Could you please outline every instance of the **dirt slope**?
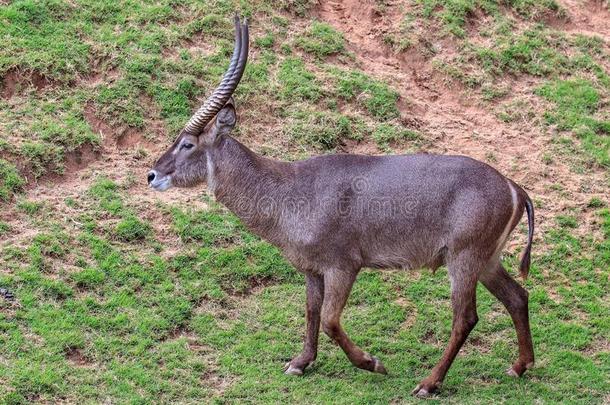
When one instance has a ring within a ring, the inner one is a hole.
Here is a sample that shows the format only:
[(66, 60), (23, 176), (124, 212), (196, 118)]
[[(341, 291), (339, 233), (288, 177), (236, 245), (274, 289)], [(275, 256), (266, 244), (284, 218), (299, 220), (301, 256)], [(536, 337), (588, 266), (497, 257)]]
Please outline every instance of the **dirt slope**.
[[(384, 34), (399, 29), (404, 13), (413, 7), (412, 2), (401, 0), (387, 1), (381, 13), (378, 3), (373, 0), (345, 0), (341, 1), (320, 1), (312, 12), (317, 18), (327, 22), (344, 34), (349, 52), (354, 54), (357, 67), (374, 77), (388, 81), (400, 94), (399, 106), (402, 123), (426, 134), (430, 141), (425, 150), (433, 153), (464, 154), (488, 162), (524, 187), (544, 207), (538, 210), (539, 229), (543, 232), (547, 225), (547, 219), (569, 208), (583, 206), (593, 195), (606, 199), (606, 180), (602, 171), (583, 174), (575, 173), (561, 158), (546, 164), (542, 163), (544, 154), (550, 150), (550, 141), (554, 134), (526, 121), (506, 123), (498, 119), (493, 110), (494, 104), (485, 104), (460, 84), (449, 79), (434, 68), (431, 58), (419, 47), (412, 47), (403, 52), (394, 52), (384, 41)], [(203, 206), (201, 199), (202, 189), (180, 190), (162, 194), (152, 192), (145, 184), (146, 172), (166, 145), (157, 145), (144, 139), (143, 134), (133, 129), (127, 129), (117, 138), (115, 129), (96, 118), (94, 111), (87, 110), (86, 117), (91, 127), (105, 139), (102, 149), (97, 152), (84, 150), (68, 157), (65, 176), (53, 176), (51, 180), (39, 182), (27, 192), (26, 198), (55, 203), (88, 187), (95, 175), (105, 174), (120, 182), (129, 182), (136, 204), (175, 203), (183, 203)], [(609, 23), (610, 13), (597, 2), (589, 1), (583, 7), (579, 1), (563, 0), (562, 4), (570, 16), (561, 28), (568, 32), (595, 34), (610, 40)], [(531, 99), (533, 104), (538, 103), (532, 95), (532, 88), (540, 82), (533, 78), (509, 79), (512, 96)], [(431, 44), (445, 56), (457, 53), (455, 41), (450, 37), (444, 37)], [(348, 146), (348, 152), (367, 153), (372, 149), (367, 142)], [(161, 123), (156, 122), (152, 130), (166, 140), (166, 132)], [(549, 189), (558, 183), (566, 192), (560, 198)], [(259, 139), (252, 133), (252, 139), (245, 139), (246, 143), (256, 149)], [(38, 87), (42, 80), (32, 77), (33, 84)], [(92, 84), (99, 83), (100, 77), (91, 77)], [(4, 217), (12, 216), (10, 209)], [(4, 92), (13, 92), (10, 86)]]
[(566, 31), (575, 32), (587, 35), (598, 35), (606, 38), (610, 36), (610, 12), (607, 5), (607, 1), (603, 0), (590, 0), (586, 1), (572, 0), (560, 0), (559, 2), (567, 11), (570, 18), (568, 23), (563, 27)]
[[(413, 123), (434, 140), (427, 151), (435, 153), (463, 154), (488, 162), (524, 187), (536, 199), (543, 201), (544, 209), (539, 210), (538, 221), (544, 231), (547, 224), (546, 220), (569, 207), (582, 206), (594, 195), (605, 198), (606, 182), (603, 171), (578, 175), (566, 163), (558, 159), (549, 164), (543, 164), (543, 154), (547, 153), (553, 133), (543, 131), (532, 122), (504, 123), (492, 111), (494, 105), (484, 104), (461, 85), (441, 75), (421, 48), (411, 47), (406, 52), (396, 53), (384, 42), (384, 34), (398, 29), (404, 15), (412, 6), (412, 2), (399, 0), (386, 2), (382, 13), (374, 0), (345, 0), (341, 1), (321, 1), (315, 10), (318, 17), (344, 33), (350, 51), (354, 53), (359, 68), (371, 75), (389, 80), (401, 95), (401, 119), (408, 125)], [(589, 33), (609, 39), (610, 15), (606, 9), (592, 1), (583, 6), (577, 1), (564, 1), (568, 14), (566, 30), (578, 33)], [(531, 93), (540, 80), (529, 78), (518, 80), (510, 79), (511, 96), (529, 99), (534, 103), (539, 103)], [(455, 43), (448, 37), (431, 44), (447, 56), (457, 52)], [(548, 190), (552, 184), (561, 184), (570, 194), (560, 200)]]

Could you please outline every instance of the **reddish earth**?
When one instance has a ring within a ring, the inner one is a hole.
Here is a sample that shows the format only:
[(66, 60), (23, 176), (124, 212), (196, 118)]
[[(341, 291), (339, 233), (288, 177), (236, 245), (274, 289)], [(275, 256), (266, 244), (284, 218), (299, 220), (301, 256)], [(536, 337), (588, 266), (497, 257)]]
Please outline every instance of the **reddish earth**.
[(65, 357), (70, 361), (70, 362), (76, 365), (83, 366), (89, 364), (89, 363), (88, 359), (84, 356), (80, 348), (70, 347), (66, 349)]
[(560, 0), (559, 3), (567, 10), (569, 17), (569, 22), (562, 28), (565, 30), (586, 35), (590, 35), (601, 36), (606, 38), (610, 37), (610, 11), (607, 0), (590, 0), (586, 1), (578, 0)]
[(42, 90), (49, 85), (53, 84), (52, 80), (47, 78), (38, 72), (32, 71), (23, 72), (16, 69), (12, 69), (5, 73), (4, 75), (1, 88), (1, 97), (5, 99), (9, 99), (18, 91), (23, 87), (32, 86), (38, 90)]
[(86, 167), (92, 162), (99, 158), (101, 155), (100, 151), (90, 144), (87, 144), (72, 152), (67, 153), (65, 157), (64, 163), (65, 167), (65, 173), (73, 173), (80, 170), (84, 169)]
[(128, 127), (113, 127), (104, 120), (98, 117), (93, 105), (89, 104), (85, 109), (84, 114), (86, 120), (94, 133), (99, 134), (103, 141), (103, 145), (105, 149), (112, 149), (116, 147), (124, 149), (128, 149), (138, 147), (144, 147), (152, 150), (156, 148), (154, 143), (146, 139), (141, 131), (137, 129)]
[[(384, 78), (392, 83), (401, 95), (400, 108), (403, 122), (408, 125), (414, 123), (429, 136), (434, 138), (428, 151), (442, 153), (463, 153), (482, 159), (491, 152), (508, 153), (512, 156), (518, 155), (524, 145), (531, 146), (532, 141), (541, 143), (541, 139), (533, 139), (518, 129), (507, 125), (500, 121), (486, 108), (479, 106), (477, 100), (468, 96), (461, 85), (449, 81), (434, 69), (431, 62), (418, 47), (413, 47), (406, 52), (395, 54), (383, 41), (383, 37), (392, 25), (400, 24), (404, 4), (392, 3), (384, 9), (383, 16), (377, 11), (375, 2), (370, 0), (362, 1), (348, 0), (321, 3), (316, 10), (320, 18), (326, 21), (345, 34), (349, 48), (356, 56), (359, 68), (374, 76)], [(443, 40), (435, 45), (446, 51), (453, 52), (453, 45), (450, 40)], [(538, 150), (542, 148), (528, 148)]]
[[(397, 31), (404, 15), (411, 5), (403, 0), (386, 2), (382, 13), (378, 9), (378, 3), (373, 0), (321, 1), (314, 11), (318, 17), (343, 33), (348, 44), (348, 50), (354, 54), (359, 68), (373, 76), (387, 80), (400, 94), (399, 106), (402, 122), (423, 132), (432, 141), (424, 150), (436, 153), (463, 154), (488, 162), (524, 187), (536, 199), (545, 207), (538, 211), (538, 221), (542, 229), (553, 224), (546, 220), (570, 207), (583, 206), (594, 196), (606, 199), (605, 175), (601, 170), (585, 174), (574, 173), (567, 162), (557, 158), (551, 163), (543, 163), (543, 155), (550, 152), (553, 130), (545, 131), (528, 120), (508, 124), (499, 120), (493, 112), (493, 105), (482, 103), (458, 83), (452, 82), (438, 72), (422, 47), (416, 46), (398, 54), (383, 42), (387, 32)], [(564, 0), (568, 15), (568, 27), (576, 32), (584, 29), (610, 40), (610, 13), (590, 1), (583, 8), (578, 1)], [(536, 108), (542, 109), (541, 101), (532, 95), (533, 88), (540, 83), (538, 79), (526, 77), (509, 82), (512, 97), (527, 100)], [(456, 47), (451, 39), (442, 39), (431, 44), (446, 56), (456, 53)], [(570, 194), (561, 198), (548, 190), (552, 184), (559, 184)], [(351, 144), (351, 151), (368, 153), (367, 145)], [(478, 29), (471, 25), (468, 30)]]

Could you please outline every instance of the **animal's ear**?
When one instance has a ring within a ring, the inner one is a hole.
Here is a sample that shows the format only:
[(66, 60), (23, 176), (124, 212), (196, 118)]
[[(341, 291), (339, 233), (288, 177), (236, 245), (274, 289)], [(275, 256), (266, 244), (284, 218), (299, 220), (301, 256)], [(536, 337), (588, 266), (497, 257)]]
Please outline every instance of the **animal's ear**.
[(232, 97), (217, 114), (209, 130), (204, 134), (206, 143), (213, 144), (217, 142), (223, 134), (224, 135), (229, 134), (236, 124), (237, 119), (234, 101)]
[(218, 129), (227, 133), (231, 131), (235, 125), (237, 119), (235, 105), (232, 96), (229, 100), (217, 115), (216, 120), (216, 125)]

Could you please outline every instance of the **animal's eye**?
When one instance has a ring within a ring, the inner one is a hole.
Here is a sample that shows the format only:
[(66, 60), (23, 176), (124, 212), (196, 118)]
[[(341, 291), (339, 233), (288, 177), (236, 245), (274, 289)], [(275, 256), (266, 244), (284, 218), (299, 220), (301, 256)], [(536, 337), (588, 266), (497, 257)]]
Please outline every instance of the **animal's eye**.
[(183, 143), (181, 147), (184, 149), (190, 149), (194, 147), (194, 144), (186, 142), (184, 143)]

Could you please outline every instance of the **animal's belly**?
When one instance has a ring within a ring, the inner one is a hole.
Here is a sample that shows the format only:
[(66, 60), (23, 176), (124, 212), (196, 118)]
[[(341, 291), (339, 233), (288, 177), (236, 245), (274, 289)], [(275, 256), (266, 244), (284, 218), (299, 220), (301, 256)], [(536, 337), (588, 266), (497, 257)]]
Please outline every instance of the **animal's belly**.
[(419, 246), (415, 244), (405, 243), (393, 246), (378, 246), (377, 249), (367, 249), (364, 253), (363, 257), (364, 261), (363, 267), (380, 268), (394, 268), (407, 270), (425, 268), (430, 268), (434, 270), (444, 263), (444, 249), (435, 249), (430, 246)]

